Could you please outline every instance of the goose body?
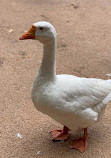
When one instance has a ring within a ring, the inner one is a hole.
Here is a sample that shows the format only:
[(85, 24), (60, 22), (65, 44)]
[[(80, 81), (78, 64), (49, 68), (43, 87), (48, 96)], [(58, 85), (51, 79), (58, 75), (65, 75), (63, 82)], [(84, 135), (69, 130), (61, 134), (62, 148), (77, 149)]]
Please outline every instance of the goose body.
[(37, 75), (38, 81), (38, 83), (34, 83), (32, 91), (32, 99), (35, 106), (38, 110), (64, 125), (66, 125), (71, 130), (77, 130), (81, 128), (85, 128), (90, 126), (94, 123), (101, 119), (104, 113), (106, 106), (110, 100), (111, 98), (111, 81), (106, 81), (97, 79), (89, 78), (91, 79), (85, 78), (81, 78), (70, 75), (57, 75), (54, 81), (53, 82), (49, 81), (44, 83), (43, 82), (39, 82), (39, 78)]
[[(20, 37), (21, 40), (26, 39), (34, 39), (38, 40), (42, 43), (44, 48), (43, 51), (43, 56), (41, 65), (39, 70), (35, 78), (34, 83), (32, 89), (32, 100), (34, 104), (34, 105), (37, 109), (38, 110), (64, 125), (65, 129), (68, 129), (65, 131), (71, 130), (86, 129), (93, 124), (101, 119), (104, 113), (105, 109), (107, 105), (111, 99), (111, 80), (106, 80), (91, 78), (82, 78), (71, 75), (64, 74), (58, 75), (56, 75), (56, 66), (55, 62), (56, 52), (56, 33), (55, 29), (50, 23), (46, 22), (38, 22), (33, 24), (31, 29)], [(77, 147), (77, 142), (72, 146), (82, 152), (83, 151), (85, 151), (86, 147), (86, 141), (84, 147), (85, 148)], [(51, 134), (56, 138), (61, 136), (60, 134), (56, 137), (54, 133)], [(56, 132), (60, 132), (59, 130), (57, 131), (56, 129)], [(85, 135), (84, 133), (84, 136), (86, 139)], [(64, 131), (61, 132), (64, 133)]]

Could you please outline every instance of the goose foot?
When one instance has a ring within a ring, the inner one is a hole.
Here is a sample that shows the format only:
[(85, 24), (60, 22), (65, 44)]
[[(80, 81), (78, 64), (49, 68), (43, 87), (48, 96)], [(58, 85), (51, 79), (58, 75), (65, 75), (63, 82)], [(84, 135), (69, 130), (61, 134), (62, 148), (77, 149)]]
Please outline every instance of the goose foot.
[(80, 151), (80, 152), (84, 152), (86, 150), (87, 146), (87, 128), (85, 128), (84, 131), (84, 133), (83, 137), (78, 139), (74, 140), (72, 146), (69, 148), (73, 149), (76, 149)]
[(63, 129), (64, 130), (54, 130), (49, 133), (51, 133), (53, 137), (52, 140), (55, 141), (66, 141), (69, 137), (69, 130), (65, 125)]

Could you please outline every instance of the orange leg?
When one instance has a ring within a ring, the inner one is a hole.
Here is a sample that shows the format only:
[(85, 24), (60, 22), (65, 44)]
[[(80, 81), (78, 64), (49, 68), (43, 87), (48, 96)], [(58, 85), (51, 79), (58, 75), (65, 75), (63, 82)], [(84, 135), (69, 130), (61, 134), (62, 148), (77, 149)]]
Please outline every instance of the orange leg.
[(87, 146), (87, 128), (85, 128), (84, 131), (84, 133), (83, 137), (78, 139), (74, 140), (72, 146), (69, 148), (73, 149), (76, 149), (80, 151), (80, 152), (84, 152), (86, 150)]
[(52, 140), (55, 141), (64, 141), (68, 139), (69, 135), (69, 130), (65, 125), (63, 129), (64, 130), (54, 130), (50, 132), (52, 134), (53, 138)]

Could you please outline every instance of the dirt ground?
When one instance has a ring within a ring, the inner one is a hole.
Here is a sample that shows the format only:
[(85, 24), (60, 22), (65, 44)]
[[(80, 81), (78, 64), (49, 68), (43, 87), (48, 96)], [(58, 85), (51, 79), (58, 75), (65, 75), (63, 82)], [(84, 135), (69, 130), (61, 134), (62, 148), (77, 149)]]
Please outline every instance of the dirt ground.
[(58, 36), (57, 67), (57, 74), (62, 73), (73, 74), (78, 76), (91, 77), (106, 79), (110, 78), (111, 68), (111, 1), (109, 0), (65, 0), (20, 0), (22, 1), (14, 0), (0, 0), (0, 157), (3, 158), (81, 158), (111, 158), (111, 102), (108, 106), (102, 121), (89, 128), (88, 144), (89, 143), (87, 151), (83, 153), (79, 153), (78, 151), (69, 149), (69, 147), (73, 139), (82, 135), (71, 132), (69, 141), (63, 142), (52, 142), (50, 132), (52, 129), (62, 128), (62, 125), (56, 122), (47, 116), (37, 111), (34, 107), (31, 100), (31, 89), (34, 77), (39, 68), (42, 56), (42, 45), (36, 41), (29, 40), (25, 41), (20, 41), (18, 40), (20, 36), (24, 31), (29, 29), (32, 23), (39, 21), (47, 21), (53, 24), (57, 30)]

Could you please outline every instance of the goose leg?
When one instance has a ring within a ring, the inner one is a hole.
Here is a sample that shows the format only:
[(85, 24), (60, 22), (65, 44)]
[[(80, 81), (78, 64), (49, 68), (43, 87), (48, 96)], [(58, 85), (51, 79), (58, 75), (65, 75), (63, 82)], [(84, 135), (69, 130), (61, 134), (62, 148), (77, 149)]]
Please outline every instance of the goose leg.
[(64, 141), (68, 139), (69, 135), (69, 130), (65, 125), (63, 129), (64, 130), (54, 130), (50, 132), (52, 135), (53, 136), (52, 140), (55, 141)]
[(72, 146), (69, 148), (73, 149), (76, 149), (80, 151), (80, 152), (84, 152), (86, 150), (87, 146), (87, 128), (84, 129), (84, 134), (82, 138), (77, 139), (73, 141)]

